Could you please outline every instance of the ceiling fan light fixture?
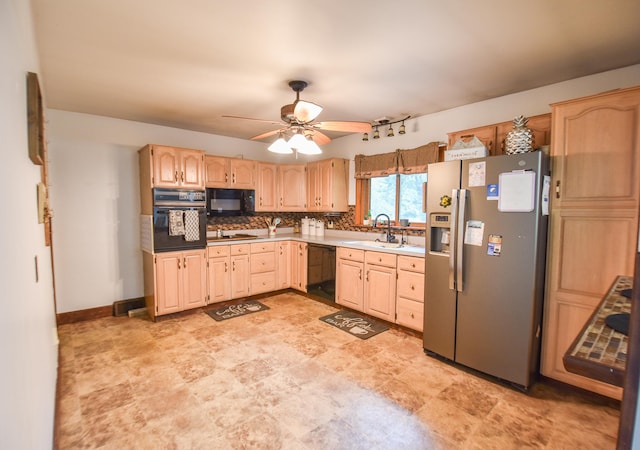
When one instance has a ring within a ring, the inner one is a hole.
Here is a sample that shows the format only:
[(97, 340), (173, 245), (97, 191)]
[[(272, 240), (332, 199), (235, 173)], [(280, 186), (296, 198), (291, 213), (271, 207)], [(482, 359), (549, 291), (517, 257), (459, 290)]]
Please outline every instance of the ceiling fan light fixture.
[(306, 145), (306, 140), (305, 136), (301, 133), (297, 132), (299, 133), (296, 133), (289, 139), (288, 144), (290, 148), (300, 151), (300, 147), (301, 148)]
[(294, 112), (294, 116), (296, 120), (302, 123), (306, 123), (312, 121), (322, 112), (323, 108), (320, 106), (314, 103), (301, 100), (297, 100), (295, 103)]
[(387, 136), (389, 137), (393, 137), (394, 135), (394, 131), (391, 125), (390, 124), (387, 132)]
[(402, 135), (406, 133), (406, 128), (403, 119), (401, 126), (400, 125), (398, 133)]
[(318, 145), (314, 141), (312, 135), (305, 136), (305, 142), (302, 146), (297, 148), (297, 151), (302, 154), (311, 155), (321, 154), (323, 152)]
[(373, 135), (373, 139), (378, 139), (380, 138), (379, 129), (378, 131), (378, 126), (375, 126), (374, 132)]
[(365, 132), (363, 135), (363, 136), (362, 140), (364, 141), (368, 141), (369, 139), (368, 133)]
[(281, 135), (277, 140), (272, 143), (268, 148), (268, 150), (274, 153), (285, 154), (289, 154), (293, 153), (293, 151), (284, 138)]

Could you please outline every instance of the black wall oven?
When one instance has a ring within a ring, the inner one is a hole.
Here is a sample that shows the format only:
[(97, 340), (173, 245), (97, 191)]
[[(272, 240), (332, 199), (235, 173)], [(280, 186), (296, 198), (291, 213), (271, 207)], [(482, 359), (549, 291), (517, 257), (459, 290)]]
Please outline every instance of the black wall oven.
[(153, 189), (153, 246), (155, 252), (163, 252), (207, 248), (206, 232), (207, 228), (206, 213), (205, 191), (192, 191), (172, 189)]

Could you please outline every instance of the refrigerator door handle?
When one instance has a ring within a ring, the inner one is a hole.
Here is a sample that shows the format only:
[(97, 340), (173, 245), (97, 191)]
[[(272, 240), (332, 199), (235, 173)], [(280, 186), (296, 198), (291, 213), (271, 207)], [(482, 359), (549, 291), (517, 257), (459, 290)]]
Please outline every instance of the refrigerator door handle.
[(467, 189), (460, 189), (458, 193), (459, 197), (458, 202), (458, 208), (457, 215), (458, 221), (457, 226), (456, 245), (455, 249), (456, 253), (456, 281), (455, 279), (456, 290), (460, 292), (463, 291), (464, 284), (463, 269), (464, 234), (466, 217), (466, 202), (468, 191)]
[(451, 197), (452, 197), (450, 228), (450, 239), (449, 264), (449, 290), (456, 290), (455, 281), (456, 276), (455, 273), (455, 261), (457, 233), (456, 231), (457, 221), (458, 197), (459, 189), (453, 189)]

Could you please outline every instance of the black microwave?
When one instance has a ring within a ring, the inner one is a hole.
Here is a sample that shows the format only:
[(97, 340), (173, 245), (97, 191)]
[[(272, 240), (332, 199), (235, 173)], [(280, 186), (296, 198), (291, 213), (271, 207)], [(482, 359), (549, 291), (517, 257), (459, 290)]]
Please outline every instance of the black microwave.
[(211, 217), (230, 216), (243, 216), (252, 215), (255, 211), (255, 190), (215, 188), (206, 188), (206, 194), (207, 216)]

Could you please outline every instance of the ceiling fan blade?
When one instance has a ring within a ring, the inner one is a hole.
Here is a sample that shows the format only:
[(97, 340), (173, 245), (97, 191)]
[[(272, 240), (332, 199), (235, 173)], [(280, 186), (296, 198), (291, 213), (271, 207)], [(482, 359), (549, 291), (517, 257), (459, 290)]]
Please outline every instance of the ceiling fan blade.
[(321, 132), (317, 130), (316, 129), (313, 133), (313, 138), (314, 142), (318, 145), (323, 145), (328, 143), (332, 140), (328, 136)]
[(268, 120), (264, 119), (252, 118), (239, 116), (227, 115), (223, 115), (220, 117), (227, 118), (237, 119), (248, 120), (257, 121), (267, 123), (279, 125), (282, 125), (282, 122), (278, 121)]
[(301, 100), (297, 100), (295, 104), (294, 112), (294, 116), (297, 121), (301, 123), (307, 123), (315, 119), (319, 115), (323, 108), (319, 105), (309, 102)]
[(319, 122), (312, 125), (317, 128), (328, 131), (347, 132), (362, 133), (366, 132), (370, 132), (372, 128), (371, 124), (367, 122), (343, 121), (326, 121), (324, 122)]
[(277, 129), (252, 137), (251, 140), (259, 140), (276, 134), (284, 131), (284, 129), (280, 128), (282, 129)]

